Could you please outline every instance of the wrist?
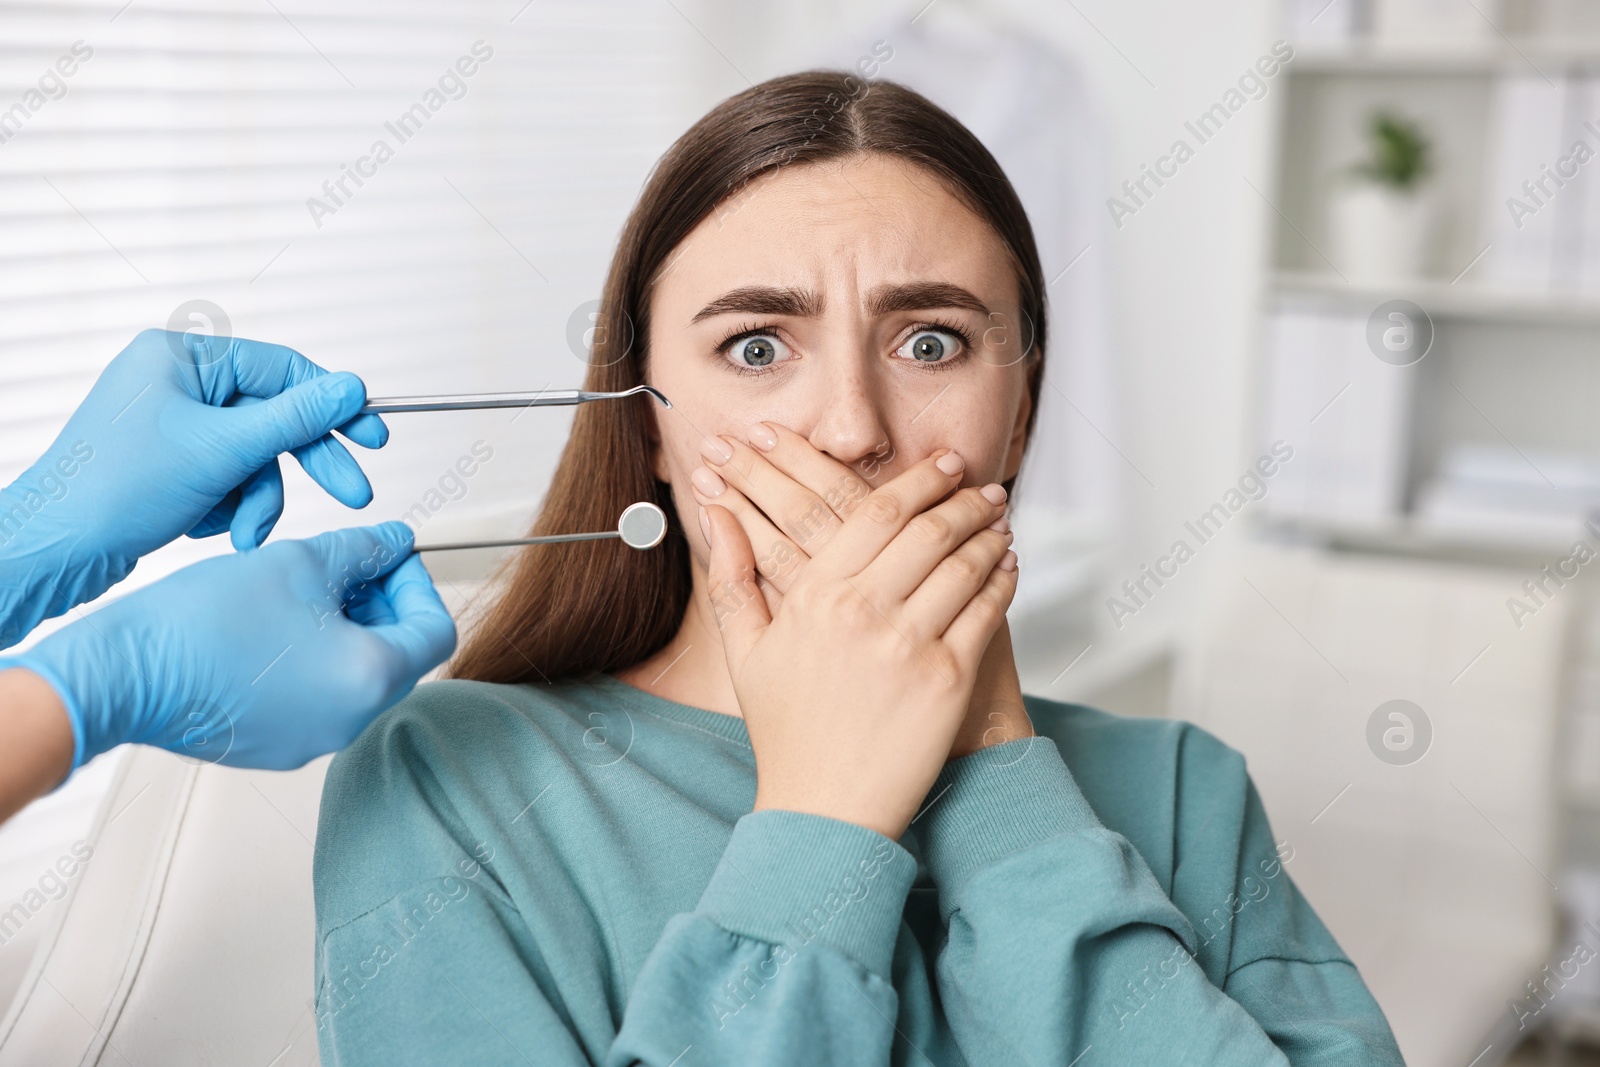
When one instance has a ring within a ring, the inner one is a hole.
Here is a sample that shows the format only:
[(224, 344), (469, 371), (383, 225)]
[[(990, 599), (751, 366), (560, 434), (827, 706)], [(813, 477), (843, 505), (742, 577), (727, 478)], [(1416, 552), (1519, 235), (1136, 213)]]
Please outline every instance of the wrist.
[(95, 614), (93, 619), (80, 620), (46, 637), (22, 653), (0, 661), (0, 668), (20, 668), (43, 680), (52, 689), (69, 724), (72, 740), (69, 768), (73, 771), (102, 753), (126, 741), (135, 740), (128, 725), (138, 720), (138, 708), (153, 686), (152, 676), (137, 665), (139, 648), (149, 646), (155, 635), (142, 632), (128, 633), (122, 604), (113, 604)]
[(788, 796), (764, 794), (758, 786), (757, 795), (751, 812), (783, 812), (824, 818), (853, 825), (876, 833), (895, 841), (901, 837), (915, 814), (915, 809), (897, 810), (890, 805), (863, 800), (855, 801), (839, 798), (827, 798), (812, 796)]
[(59, 785), (74, 767), (75, 735), (62, 697), (44, 677), (28, 668), (0, 666), (0, 716), (4, 716), (4, 744), (0, 744), (0, 822), (34, 799)]
[(52, 523), (49, 511), (54, 502), (51, 497), (29, 487), (31, 477), (27, 474), (8, 487), (0, 487), (0, 569), (11, 579), (0, 587), (0, 650), (18, 642), (44, 620), (59, 615), (77, 605), (93, 600), (130, 573), (137, 561), (119, 559), (106, 551), (90, 548), (106, 540), (76, 524)]
[(965, 719), (949, 753), (947, 763), (994, 746), (1035, 736), (1034, 728), (1020, 697), (974, 707)]
[(6, 575), (6, 581), (0, 584), (0, 649), (7, 648), (21, 641), (43, 621), (61, 614), (72, 606), (71, 593), (63, 588), (65, 577), (58, 562), (28, 543), (26, 531), (19, 531), (7, 521), (8, 499), (0, 489), (0, 572)]
[(1008, 625), (1004, 621), (990, 642), (980, 663), (967, 711), (947, 758), (947, 763), (1000, 744), (1036, 736), (1026, 709), (1012, 650)]

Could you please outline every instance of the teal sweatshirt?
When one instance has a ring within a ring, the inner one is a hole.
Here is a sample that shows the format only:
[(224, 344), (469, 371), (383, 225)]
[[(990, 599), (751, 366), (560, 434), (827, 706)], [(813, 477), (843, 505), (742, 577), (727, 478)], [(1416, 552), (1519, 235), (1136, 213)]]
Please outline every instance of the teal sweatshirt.
[(370, 1064), (735, 1065), (1309, 1064), (1371, 1067), (1402, 1062), (1385, 1019), (1354, 967), (1292, 883), (1293, 844), (1275, 842), (1241, 756), (1198, 728), (1174, 721), (1121, 719), (1092, 709), (1027, 698), (1038, 737), (1004, 743), (947, 764), (899, 842), (852, 823), (790, 811), (753, 811), (756, 766), (742, 719), (674, 703), (602, 675), (580, 684), (511, 686), (455, 681), (425, 685), (379, 719), (329, 768), (316, 845), (316, 1014), (324, 1067)]

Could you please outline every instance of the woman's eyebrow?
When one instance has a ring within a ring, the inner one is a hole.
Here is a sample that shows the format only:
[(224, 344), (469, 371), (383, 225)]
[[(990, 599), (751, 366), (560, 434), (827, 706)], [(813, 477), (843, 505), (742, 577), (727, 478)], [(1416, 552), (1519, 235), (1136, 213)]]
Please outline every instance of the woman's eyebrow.
[(880, 315), (900, 311), (911, 311), (945, 307), (957, 307), (988, 315), (991, 311), (980, 299), (968, 290), (949, 283), (924, 282), (879, 286), (869, 292), (866, 303), (868, 314)]
[(732, 290), (715, 299), (695, 314), (690, 323), (696, 323), (706, 318), (732, 312), (813, 317), (821, 313), (824, 302), (819, 294), (806, 290), (760, 286), (747, 286)]

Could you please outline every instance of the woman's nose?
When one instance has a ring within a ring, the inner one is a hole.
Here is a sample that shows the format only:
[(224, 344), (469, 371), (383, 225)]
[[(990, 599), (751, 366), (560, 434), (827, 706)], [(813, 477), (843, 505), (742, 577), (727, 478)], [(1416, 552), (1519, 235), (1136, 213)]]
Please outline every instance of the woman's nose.
[(890, 447), (887, 421), (884, 417), (877, 385), (866, 376), (853, 374), (833, 374), (815, 400), (814, 419), (808, 439), (813, 446), (844, 463), (854, 465), (871, 456), (880, 455)]

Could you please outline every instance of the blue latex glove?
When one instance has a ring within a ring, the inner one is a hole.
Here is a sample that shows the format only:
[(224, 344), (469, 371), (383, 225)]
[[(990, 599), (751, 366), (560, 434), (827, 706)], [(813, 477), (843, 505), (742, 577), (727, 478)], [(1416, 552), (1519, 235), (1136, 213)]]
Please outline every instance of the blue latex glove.
[(371, 501), (372, 491), (354, 458), (329, 434), (334, 428), (365, 448), (382, 447), (388, 431), (378, 416), (356, 414), (365, 402), (365, 387), (352, 373), (328, 373), (289, 348), (255, 341), (147, 329), (112, 360), (47, 453), (12, 485), (0, 491), (0, 649), (12, 645), (41, 621), (97, 596), (129, 573), (141, 556), (184, 534), (207, 536), (230, 528), (235, 548), (260, 546), (283, 510), (283, 484), (276, 456), (290, 450), (313, 479), (343, 504), (359, 509)]
[(350, 743), (373, 718), (409, 692), (421, 675), (451, 655), (456, 629), (412, 545), (412, 532), (404, 523), (390, 522), (377, 526), (343, 530), (202, 561), (111, 604), (49, 636), (21, 655), (0, 660), (0, 667), (26, 667), (50, 682), (68, 710), (75, 737), (73, 769), (120, 743), (150, 744), (214, 764), (288, 770)]

